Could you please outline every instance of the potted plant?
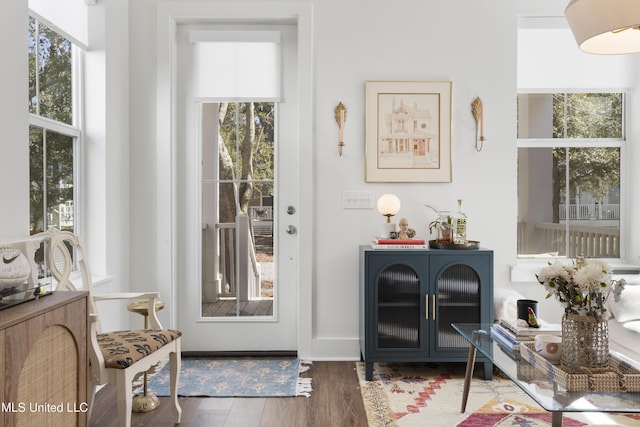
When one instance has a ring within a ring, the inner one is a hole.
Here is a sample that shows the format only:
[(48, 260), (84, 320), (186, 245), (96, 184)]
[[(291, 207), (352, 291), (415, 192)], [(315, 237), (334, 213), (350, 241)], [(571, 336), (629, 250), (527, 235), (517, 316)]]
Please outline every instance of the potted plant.
[(436, 233), (436, 242), (452, 242), (452, 236), (451, 232), (452, 228), (452, 222), (453, 218), (448, 211), (438, 211), (438, 217), (434, 220), (429, 223), (428, 227), (431, 234), (435, 229)]

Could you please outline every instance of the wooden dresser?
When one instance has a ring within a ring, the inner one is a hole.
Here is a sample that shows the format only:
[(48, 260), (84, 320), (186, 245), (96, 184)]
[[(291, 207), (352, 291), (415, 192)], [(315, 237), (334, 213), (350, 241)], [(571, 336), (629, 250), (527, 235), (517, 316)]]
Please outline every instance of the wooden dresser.
[(0, 412), (0, 426), (88, 426), (87, 385), (88, 363), (87, 349), (88, 327), (88, 291), (73, 292), (58, 292), (0, 311), (0, 369), (2, 385), (0, 391), (2, 405)]

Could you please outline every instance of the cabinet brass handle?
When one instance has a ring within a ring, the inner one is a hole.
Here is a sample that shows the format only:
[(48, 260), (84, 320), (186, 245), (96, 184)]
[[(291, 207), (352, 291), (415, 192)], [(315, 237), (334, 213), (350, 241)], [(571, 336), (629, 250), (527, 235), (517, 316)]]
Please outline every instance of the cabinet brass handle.
[(432, 296), (432, 319), (435, 320), (436, 320), (436, 308), (435, 310), (436, 304), (436, 296), (434, 293)]
[(427, 293), (425, 296), (425, 317), (427, 321), (429, 318), (429, 296)]

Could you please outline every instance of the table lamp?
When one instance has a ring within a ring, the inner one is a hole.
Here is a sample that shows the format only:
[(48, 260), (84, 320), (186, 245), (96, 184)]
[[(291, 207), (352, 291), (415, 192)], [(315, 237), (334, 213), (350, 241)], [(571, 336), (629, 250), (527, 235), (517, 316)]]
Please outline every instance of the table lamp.
[(382, 226), (381, 231), (380, 237), (385, 238), (390, 238), (392, 233), (395, 233), (396, 229), (396, 224), (391, 222), (391, 217), (397, 214), (401, 206), (400, 200), (395, 195), (387, 193), (383, 195), (378, 199), (377, 204), (377, 209), (382, 215), (387, 217), (386, 223)]

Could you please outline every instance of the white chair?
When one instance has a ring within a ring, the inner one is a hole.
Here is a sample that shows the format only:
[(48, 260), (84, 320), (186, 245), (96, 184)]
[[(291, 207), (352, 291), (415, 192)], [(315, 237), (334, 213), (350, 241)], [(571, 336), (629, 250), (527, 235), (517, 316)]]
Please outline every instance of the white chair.
[[(71, 274), (74, 268), (74, 260), (81, 273), (82, 289), (89, 291), (91, 296), (89, 309), (90, 330), (88, 351), (90, 367), (88, 382), (89, 418), (92, 410), (97, 386), (108, 383), (116, 386), (119, 426), (130, 427), (133, 395), (132, 382), (137, 374), (147, 371), (154, 365), (168, 358), (170, 365), (170, 401), (175, 423), (180, 423), (181, 411), (178, 401), (177, 387), (181, 361), (181, 332), (162, 328), (155, 312), (155, 303), (159, 293), (124, 293), (104, 295), (93, 295), (91, 277), (82, 240), (72, 233), (51, 228), (43, 235), (49, 242), (47, 257), (52, 276), (57, 282), (55, 291), (78, 290), (71, 280)], [(131, 330), (102, 333), (95, 302), (115, 299), (138, 300), (148, 300), (148, 313), (151, 329), (143, 330)]]

